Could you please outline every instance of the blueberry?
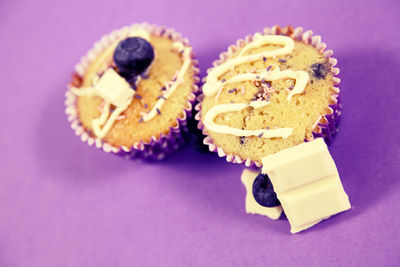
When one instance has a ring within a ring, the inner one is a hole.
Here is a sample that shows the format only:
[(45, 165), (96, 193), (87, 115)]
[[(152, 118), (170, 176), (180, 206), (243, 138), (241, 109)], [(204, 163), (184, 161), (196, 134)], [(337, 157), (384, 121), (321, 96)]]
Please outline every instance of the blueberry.
[(246, 136), (241, 136), (239, 139), (240, 144), (243, 145), (244, 145), (246, 140), (245, 137)]
[(280, 202), (277, 198), (276, 194), (274, 191), (273, 186), (267, 174), (259, 174), (255, 179), (253, 183), (252, 193), (257, 203), (265, 207), (272, 207), (279, 206)]
[(315, 77), (319, 79), (324, 78), (328, 72), (328, 70), (324, 64), (318, 63), (316, 63), (312, 65), (311, 68)]
[(115, 63), (118, 68), (120, 74), (126, 78), (130, 78), (134, 75), (137, 75), (145, 71), (154, 59), (154, 52), (153, 48), (150, 43), (143, 39), (138, 37), (130, 37), (121, 41), (116, 48), (114, 52), (113, 58)]

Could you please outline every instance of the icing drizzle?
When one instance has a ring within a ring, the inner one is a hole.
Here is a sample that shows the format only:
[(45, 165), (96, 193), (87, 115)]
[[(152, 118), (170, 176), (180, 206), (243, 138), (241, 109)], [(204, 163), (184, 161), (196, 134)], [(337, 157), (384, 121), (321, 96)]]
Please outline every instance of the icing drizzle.
[(175, 91), (179, 84), (181, 84), (184, 80), (184, 76), (190, 66), (191, 62), (191, 47), (185, 47), (182, 42), (174, 42), (172, 46), (176, 50), (183, 54), (183, 62), (182, 66), (178, 72), (174, 80), (166, 83), (166, 90), (162, 96), (157, 101), (151, 110), (147, 113), (143, 113), (143, 118), (142, 116), (143, 121), (148, 121), (154, 118), (158, 114), (168, 97)]
[[(222, 75), (229, 70), (240, 64), (251, 62), (265, 58), (269, 58), (277, 56), (282, 55), (288, 54), (292, 52), (294, 48), (294, 41), (290, 37), (284, 36), (268, 35), (264, 35), (256, 34), (253, 41), (251, 43), (244, 47), (240, 54), (236, 57), (232, 59), (228, 60), (222, 64), (212, 69), (210, 73), (208, 73), (207, 80), (203, 87), (203, 93), (206, 95), (213, 95), (216, 90), (214, 89), (217, 85), (221, 83), (217, 78)], [(244, 53), (249, 50), (255, 48), (260, 47), (267, 44), (283, 45), (283, 47), (279, 48), (269, 51), (262, 52), (254, 55), (243, 56)]]
[(221, 82), (217, 83), (214, 87), (209, 89), (208, 95), (214, 95), (218, 91), (222, 89), (224, 85), (232, 83), (236, 83), (251, 80), (260, 80), (264, 79), (266, 81), (274, 81), (286, 78), (294, 79), (296, 82), (294, 87), (288, 95), (287, 100), (290, 101), (293, 95), (302, 93), (309, 79), (308, 73), (304, 71), (298, 71), (288, 70), (280, 71), (279, 67), (277, 67), (276, 70), (270, 71), (263, 71), (255, 73), (245, 73), (234, 76), (228, 80), (223, 83)]
[[(285, 36), (255, 34), (253, 41), (244, 47), (237, 57), (226, 61), (220, 65), (213, 68), (208, 74), (206, 82), (203, 86), (203, 93), (207, 96), (212, 96), (221, 91), (226, 84), (235, 83), (252, 80), (259, 80), (274, 81), (287, 78), (295, 80), (295, 85), (288, 95), (287, 101), (291, 100), (293, 95), (302, 93), (307, 85), (309, 77), (306, 71), (298, 71), (288, 70), (280, 71), (279, 67), (274, 68), (274, 70), (256, 70), (256, 73), (244, 73), (236, 75), (225, 81), (219, 81), (219, 77), (236, 66), (241, 64), (251, 62), (265, 58), (269, 58), (287, 54), (292, 52), (294, 48), (294, 42), (292, 38)], [(214, 132), (239, 136), (256, 136), (264, 138), (272, 138), (277, 137), (286, 138), (291, 135), (293, 128), (262, 129), (254, 130), (249, 130), (239, 129), (215, 123), (214, 120), (218, 115), (227, 112), (238, 111), (251, 106), (255, 109), (261, 108), (270, 103), (264, 101), (254, 101), (247, 104), (223, 104), (215, 106), (206, 113), (204, 119), (204, 124), (206, 128)], [(252, 55), (244, 55), (248, 50), (260, 47), (267, 44), (281, 45), (282, 47), (269, 51), (267, 51)], [(261, 105), (259, 102), (266, 103)]]
[[(105, 101), (103, 109), (100, 117), (96, 119), (94, 119), (92, 123), (93, 129), (93, 130), (98, 138), (103, 138), (108, 132), (111, 128), (114, 123), (118, 118), (121, 113), (129, 106), (130, 101), (125, 105), (120, 106), (115, 109), (112, 113), (109, 118), (108, 118), (110, 111), (110, 103), (107, 101)], [(103, 128), (100, 127), (104, 124)]]
[(264, 129), (252, 130), (244, 130), (223, 125), (215, 124), (214, 120), (219, 114), (227, 112), (238, 111), (248, 107), (252, 107), (256, 109), (263, 107), (270, 103), (263, 101), (255, 101), (248, 104), (222, 104), (215, 106), (209, 110), (205, 116), (204, 120), (204, 124), (207, 125), (207, 129), (216, 132), (224, 134), (231, 134), (237, 136), (261, 136), (265, 138), (269, 138), (280, 137), (286, 138), (292, 133), (293, 129), (291, 128)]

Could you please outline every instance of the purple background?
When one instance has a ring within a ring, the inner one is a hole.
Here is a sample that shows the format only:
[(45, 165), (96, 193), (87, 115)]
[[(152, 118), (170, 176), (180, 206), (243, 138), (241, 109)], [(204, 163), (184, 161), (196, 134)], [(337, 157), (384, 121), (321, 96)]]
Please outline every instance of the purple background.
[[(344, 266), (399, 266), (400, 260), (400, 173), (399, 120), (400, 60), (399, 1), (258, 1), (111, 1), (47, 1), (22, 1), (0, 0), (0, 69), (1, 85), (0, 98), (2, 102), (0, 144), (0, 266), (258, 266), (303, 266), (307, 265)], [(287, 219), (272, 221), (265, 217), (245, 214), (244, 205), (245, 192), (239, 178), (242, 167), (227, 163), (214, 154), (202, 155), (188, 147), (159, 163), (151, 164), (124, 160), (89, 147), (81, 142), (69, 127), (64, 112), (64, 93), (74, 65), (96, 40), (113, 29), (136, 22), (146, 22), (172, 26), (189, 38), (199, 58), (202, 75), (220, 52), (237, 39), (276, 24), (300, 26), (320, 34), (338, 59), (341, 71), (344, 114), (340, 130), (331, 148), (331, 152), (338, 166), (345, 190), (349, 194), (353, 209), (321, 223), (312, 229), (297, 235), (290, 235)]]

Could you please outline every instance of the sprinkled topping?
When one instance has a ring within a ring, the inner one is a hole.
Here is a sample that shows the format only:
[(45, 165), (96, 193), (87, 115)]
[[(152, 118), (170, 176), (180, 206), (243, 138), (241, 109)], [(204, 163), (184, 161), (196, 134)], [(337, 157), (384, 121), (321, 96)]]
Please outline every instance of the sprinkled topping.
[(162, 99), (166, 100), (166, 98), (162, 95), (160, 96), (158, 96), (157, 99)]
[(165, 87), (164, 91), (165, 90), (167, 90), (174, 85), (174, 81), (168, 81), (164, 83)]
[(215, 101), (217, 101), (219, 97), (223, 90), (223, 88), (221, 88), (217, 93), (215, 97)]
[(139, 120), (139, 123), (142, 123), (143, 122), (143, 118), (142, 116)]
[(241, 93), (243, 96), (246, 92), (244, 86), (241, 86)]
[(148, 108), (148, 104), (146, 102), (144, 105), (145, 110), (146, 109)]
[(237, 91), (237, 88), (234, 88), (230, 90), (229, 89), (228, 93), (233, 93)]
[(142, 96), (138, 94), (136, 94), (133, 96), (137, 99), (142, 99)]
[(222, 81), (223, 84), (224, 82), (225, 84), (226, 80), (224, 77), (221, 81)]
[(269, 130), (271, 128), (267, 126), (266, 129), (267, 130)]
[(261, 78), (260, 77), (259, 75), (256, 75), (256, 78), (257, 80)]
[(256, 68), (255, 68), (248, 70), (248, 73), (255, 73), (256, 72)]
[(240, 140), (240, 144), (243, 145), (245, 142), (245, 136), (241, 136), (239, 140)]
[(179, 78), (177, 82), (179, 83), (177, 84), (181, 84), (185, 81), (184, 80), (183, 78)]
[(127, 117), (125, 115), (121, 115), (117, 117), (116, 120), (116, 121), (125, 119)]
[(283, 63), (287, 61), (287, 59), (279, 59), (278, 61)]
[(262, 132), (256, 137), (261, 138), (263, 136), (263, 132)]
[(103, 102), (98, 106), (99, 111), (102, 111), (104, 109), (105, 101), (101, 101)]
[(287, 89), (291, 90), (295, 87), (293, 86), (291, 86)]
[(166, 87), (164, 86), (160, 89), (163, 91), (167, 90), (166, 89)]
[(272, 65), (268, 66), (266, 70), (269, 71), (271, 70), (272, 66), (270, 66)]
[(157, 108), (156, 109), (158, 114), (161, 115), (161, 111)]
[(265, 87), (271, 88), (272, 84), (271, 86), (271, 82), (265, 81), (263, 83), (262, 81), (262, 85), (265, 89)]
[(264, 62), (268, 60), (267, 59), (266, 57), (263, 57), (263, 60)]
[(258, 83), (254, 82), (254, 83), (257, 87), (257, 83), (262, 85), (258, 87), (261, 90), (255, 95), (255, 99), (252, 100), (254, 101), (267, 101), (267, 103), (270, 99), (270, 95), (275, 92), (275, 89), (270, 86), (272, 85), (268, 82), (262, 83), (258, 81)]

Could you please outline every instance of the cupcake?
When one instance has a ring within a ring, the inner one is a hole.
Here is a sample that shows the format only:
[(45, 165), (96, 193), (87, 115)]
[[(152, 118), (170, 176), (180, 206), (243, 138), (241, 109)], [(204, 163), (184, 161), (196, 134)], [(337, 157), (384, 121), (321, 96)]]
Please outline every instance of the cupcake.
[(187, 40), (173, 30), (168, 28), (145, 24), (135, 24), (115, 31), (108, 35), (103, 36), (81, 60), (77, 65), (66, 94), (66, 113), (73, 129), (83, 142), (101, 149), (130, 158), (162, 159), (166, 155), (178, 149), (183, 142), (183, 133), (187, 131), (186, 121), (191, 117), (191, 111), (198, 91), (199, 73), (196, 60), (193, 55), (192, 49)]
[(339, 69), (335, 67), (337, 60), (331, 57), (332, 53), (321, 40), (320, 36), (314, 36), (311, 31), (303, 32), (303, 28), (284, 27), (275, 26), (237, 41), (236, 45), (232, 45), (220, 57), (207, 72), (199, 99), (201, 103), (196, 106), (198, 125), (206, 136), (204, 143), (221, 157), (226, 157), (227, 162), (243, 163), (247, 166), (261, 167), (263, 157), (322, 136), (328, 144), (336, 132), (340, 114), (339, 91), (337, 86), (341, 80), (334, 76), (339, 73)]

